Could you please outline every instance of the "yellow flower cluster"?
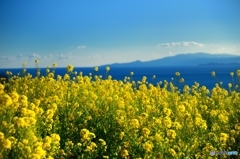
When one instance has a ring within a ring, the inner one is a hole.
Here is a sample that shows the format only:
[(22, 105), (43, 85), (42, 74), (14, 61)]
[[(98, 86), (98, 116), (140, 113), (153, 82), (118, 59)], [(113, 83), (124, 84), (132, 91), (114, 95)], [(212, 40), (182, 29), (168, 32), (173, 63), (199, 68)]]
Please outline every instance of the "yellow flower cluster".
[[(84, 76), (82, 72), (77, 73), (72, 65), (66, 66), (67, 73), (63, 76), (55, 76), (56, 62), (53, 66), (53, 70), (47, 67), (47, 75), (34, 77), (26, 73), (26, 62), (23, 66), (25, 76), (11, 76), (8, 82), (0, 84), (0, 158), (21, 158), (25, 159), (79, 158), (84, 159), (93, 158), (208, 158), (211, 150), (239, 150), (240, 126), (239, 118), (240, 108), (240, 92), (234, 89), (237, 84), (232, 82), (228, 85), (231, 91), (222, 88), (219, 84), (210, 90), (196, 82), (193, 86), (185, 85), (182, 94), (172, 82), (162, 81), (155, 86), (147, 82), (147, 77), (143, 77), (139, 82), (132, 81), (135, 72), (130, 72), (130, 76), (121, 81), (114, 80), (109, 74), (110, 67), (106, 67), (106, 80), (94, 73), (94, 80), (91, 74)], [(177, 80), (184, 85), (184, 79), (180, 77), (180, 72), (175, 73)], [(240, 69), (235, 75), (240, 80)], [(96, 72), (101, 68), (96, 67), (92, 70)], [(212, 76), (216, 77), (216, 73), (212, 71)], [(230, 76), (234, 78), (234, 73), (230, 72)], [(157, 76), (153, 75), (152, 80)]]

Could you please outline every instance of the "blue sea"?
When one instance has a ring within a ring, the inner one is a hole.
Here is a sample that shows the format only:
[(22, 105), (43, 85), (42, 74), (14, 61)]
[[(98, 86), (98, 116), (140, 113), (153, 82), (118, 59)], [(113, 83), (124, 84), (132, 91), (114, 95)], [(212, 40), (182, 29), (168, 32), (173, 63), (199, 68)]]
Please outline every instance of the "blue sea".
[[(237, 70), (240, 69), (239, 66), (213, 66), (209, 67), (203, 66), (195, 66), (193, 67), (133, 67), (129, 68), (119, 67), (115, 67), (111, 68), (107, 75), (112, 75), (112, 79), (123, 80), (125, 76), (130, 76), (130, 72), (134, 72), (133, 80), (137, 81), (141, 80), (143, 76), (146, 76), (149, 83), (153, 83), (155, 85), (157, 82), (166, 80), (166, 81), (175, 83), (177, 79), (174, 72), (180, 72), (180, 78), (184, 78), (184, 85), (193, 86), (194, 82), (198, 82), (201, 86), (205, 86), (210, 90), (214, 87), (217, 82), (215, 78), (211, 76), (211, 71), (215, 71), (218, 81), (223, 83), (223, 87), (227, 89), (228, 83), (232, 83), (232, 79), (229, 72), (234, 72), (234, 80), (235, 85), (238, 81), (236, 74)], [(93, 67), (89, 68), (74, 68), (74, 71), (83, 72), (83, 75), (89, 75), (89, 73), (100, 75), (104, 77), (106, 76), (106, 72), (105, 68), (101, 67), (99, 68), (98, 72), (95, 72)], [(15, 75), (23, 70), (20, 68), (18, 69), (0, 69), (0, 75), (6, 74), (6, 71), (11, 71)], [(66, 68), (56, 68), (55, 75), (64, 75), (66, 72)], [(34, 76), (36, 75), (36, 68), (27, 68), (27, 72)], [(46, 75), (46, 68), (40, 68), (41, 75)], [(157, 77), (153, 80), (152, 78), (154, 74)], [(182, 88), (183, 84), (179, 84), (179, 88)]]

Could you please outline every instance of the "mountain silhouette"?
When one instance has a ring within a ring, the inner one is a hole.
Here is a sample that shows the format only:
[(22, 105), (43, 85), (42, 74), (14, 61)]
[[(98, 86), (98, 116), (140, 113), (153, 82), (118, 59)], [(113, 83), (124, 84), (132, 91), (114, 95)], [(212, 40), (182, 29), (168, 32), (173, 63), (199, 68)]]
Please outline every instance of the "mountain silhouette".
[(143, 62), (139, 60), (131, 62), (125, 63), (116, 63), (105, 65), (100, 66), (100, 67), (104, 67), (108, 66), (113, 67), (149, 67), (168, 66), (203, 66), (211, 64), (213, 65), (228, 64), (234, 63), (235, 64), (239, 64), (240, 66), (240, 56), (235, 55), (223, 54), (215, 54), (203, 53), (199, 52), (201, 53), (197, 53), (179, 54), (174, 56), (161, 58), (159, 59), (148, 61)]

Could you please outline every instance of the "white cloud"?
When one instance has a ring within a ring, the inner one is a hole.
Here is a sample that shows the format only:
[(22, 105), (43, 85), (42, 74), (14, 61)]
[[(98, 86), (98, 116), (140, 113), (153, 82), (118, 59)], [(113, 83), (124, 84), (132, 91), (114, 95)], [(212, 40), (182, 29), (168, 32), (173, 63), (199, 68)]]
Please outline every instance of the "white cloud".
[(17, 56), (0, 56), (0, 60), (13, 60), (21, 58), (19, 56), (19, 55)]
[(58, 58), (59, 59), (64, 59), (66, 57), (62, 54), (60, 54)]
[(30, 54), (27, 56), (30, 58), (39, 58), (37, 59), (43, 58), (39, 55), (34, 53)]
[(49, 55), (42, 56), (42, 59), (47, 60), (51, 59), (56, 58), (56, 55), (49, 54)]
[(229, 46), (223, 46), (217, 49), (217, 52), (220, 53), (234, 53), (237, 54), (235, 53), (239, 54), (240, 52), (239, 47), (237, 50), (236, 46), (232, 45), (234, 46), (227, 45)]
[(159, 44), (158, 46), (163, 47), (170, 47), (172, 45), (169, 43), (161, 43), (163, 44)]
[(21, 53), (20, 55), (15, 56), (18, 58), (22, 58), (23, 57)]
[(164, 43), (157, 45), (160, 47), (185, 47), (194, 46), (203, 47), (204, 45), (203, 44), (192, 41), (187, 42), (183, 41), (182, 42), (178, 42)]
[(87, 47), (83, 45), (82, 46), (78, 46), (79, 49), (83, 49)]

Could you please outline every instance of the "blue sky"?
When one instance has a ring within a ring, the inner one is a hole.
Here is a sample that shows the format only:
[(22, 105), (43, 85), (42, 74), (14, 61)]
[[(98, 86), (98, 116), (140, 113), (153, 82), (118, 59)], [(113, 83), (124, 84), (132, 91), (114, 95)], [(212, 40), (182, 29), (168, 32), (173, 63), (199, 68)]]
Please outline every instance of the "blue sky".
[(117, 62), (128, 62), (138, 60), (145, 61), (183, 53), (205, 52), (212, 53), (224, 53), (240, 55), (240, 0), (186, 0), (182, 1), (176, 0), (163, 1), (129, 0), (114, 1), (106, 0), (97, 1), (89, 0), (90, 1), (83, 0), (61, 1), (53, 0), (49, 1), (45, 0), (38, 1), (22, 0), (11, 0), (0, 2), (0, 68), (13, 67), (21, 67), (22, 63), (26, 61), (28, 67), (35, 67), (34, 60), (38, 58), (40, 67), (45, 67), (55, 62), (61, 67), (71, 64), (77, 67), (95, 66)]

